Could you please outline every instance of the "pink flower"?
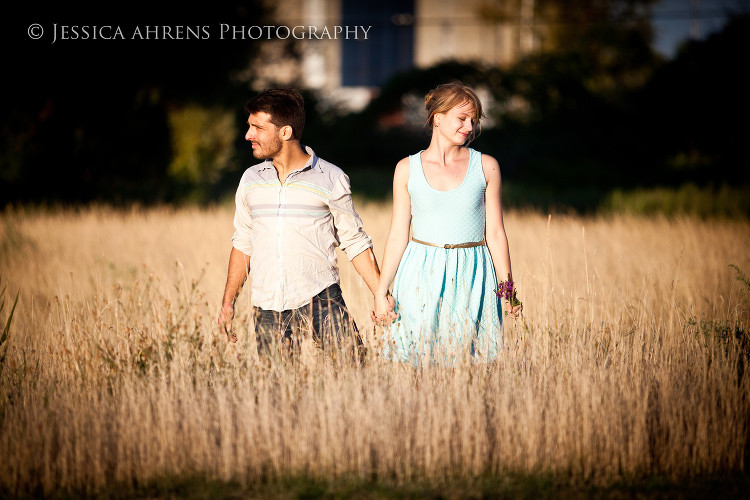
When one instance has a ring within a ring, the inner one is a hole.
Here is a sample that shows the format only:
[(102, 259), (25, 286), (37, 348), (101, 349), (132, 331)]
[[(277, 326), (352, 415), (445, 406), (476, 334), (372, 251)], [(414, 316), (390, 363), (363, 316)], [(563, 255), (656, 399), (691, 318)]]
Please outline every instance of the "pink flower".
[[(508, 280), (502, 281), (499, 284), (498, 288), (495, 292), (498, 298), (504, 299), (509, 301), (511, 307), (515, 307), (522, 304), (518, 299), (516, 295), (517, 290), (516, 289), (510, 275), (508, 275)], [(506, 310), (505, 315), (507, 316), (508, 312)]]

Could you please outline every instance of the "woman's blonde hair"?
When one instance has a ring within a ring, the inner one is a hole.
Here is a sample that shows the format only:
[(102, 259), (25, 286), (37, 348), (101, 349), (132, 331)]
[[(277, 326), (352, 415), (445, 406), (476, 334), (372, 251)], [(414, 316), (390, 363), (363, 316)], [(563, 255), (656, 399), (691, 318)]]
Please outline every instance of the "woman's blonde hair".
[(481, 118), (485, 116), (483, 112), (481, 102), (475, 91), (458, 80), (447, 84), (443, 84), (428, 93), (425, 98), (425, 108), (428, 114), (425, 124), (429, 129), (431, 134), (434, 126), (434, 116), (438, 113), (446, 113), (451, 109), (468, 101), (472, 106), (474, 110), (474, 127), (464, 145), (467, 145), (475, 139), (481, 132)]

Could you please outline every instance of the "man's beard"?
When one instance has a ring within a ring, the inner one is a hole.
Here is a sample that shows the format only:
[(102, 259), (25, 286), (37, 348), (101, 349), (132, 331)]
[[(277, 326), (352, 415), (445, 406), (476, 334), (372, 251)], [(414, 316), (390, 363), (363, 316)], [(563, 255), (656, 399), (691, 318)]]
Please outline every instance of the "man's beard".
[(263, 160), (272, 159), (281, 150), (283, 142), (278, 137), (274, 137), (274, 141), (266, 145), (257, 144), (261, 147), (253, 150), (253, 156), (257, 159)]

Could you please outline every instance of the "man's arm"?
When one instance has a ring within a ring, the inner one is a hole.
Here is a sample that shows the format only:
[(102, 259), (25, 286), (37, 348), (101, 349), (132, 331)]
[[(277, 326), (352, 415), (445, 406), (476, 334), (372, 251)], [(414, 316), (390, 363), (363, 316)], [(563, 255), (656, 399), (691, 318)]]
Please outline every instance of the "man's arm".
[(221, 312), (218, 319), (220, 331), (226, 334), (229, 341), (233, 343), (237, 341), (236, 333), (232, 332), (231, 330), (234, 313), (234, 301), (239, 294), (249, 272), (249, 268), (250, 260), (249, 256), (233, 247), (230, 254), (227, 281), (224, 294)]
[(221, 310), (218, 320), (220, 332), (226, 334), (229, 341), (233, 343), (237, 341), (237, 335), (231, 331), (232, 321), (234, 314), (234, 301), (239, 294), (249, 272), (250, 264), (250, 255), (252, 247), (250, 236), (251, 232), (252, 217), (243, 192), (243, 184), (246, 176), (244, 174), (235, 195), (235, 214), (234, 221), (235, 231), (232, 238), (233, 246), (230, 254), (227, 281)]
[(351, 261), (355, 269), (360, 275), (373, 294), (375, 294), (379, 280), (380, 272), (372, 247), (370, 247), (353, 258)]
[[(380, 275), (380, 271), (372, 247), (371, 240), (363, 230), (362, 222), (355, 210), (353, 205), (349, 180), (346, 175), (342, 174), (337, 181), (329, 200), (329, 207), (331, 211), (341, 248), (345, 251), (348, 258), (374, 295), (376, 292)], [(395, 305), (392, 297), (388, 296), (389, 311), (394, 311)], [(371, 319), (375, 322), (375, 314), (371, 311)]]

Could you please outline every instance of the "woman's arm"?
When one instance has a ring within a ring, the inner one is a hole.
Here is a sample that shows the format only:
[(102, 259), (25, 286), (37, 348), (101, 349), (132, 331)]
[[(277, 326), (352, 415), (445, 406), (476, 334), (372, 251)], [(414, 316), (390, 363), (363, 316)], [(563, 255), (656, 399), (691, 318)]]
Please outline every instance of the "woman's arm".
[(396, 166), (393, 183), (393, 208), (391, 224), (385, 247), (382, 263), (382, 268), (375, 297), (375, 316), (381, 321), (391, 322), (395, 317), (395, 313), (386, 319), (387, 305), (386, 297), (390, 284), (395, 276), (402, 257), (408, 243), (411, 220), (411, 213), (410, 198), (408, 190), (408, 183), (410, 168), (409, 158), (404, 158)]
[[(503, 222), (501, 198), (501, 176), (498, 162), (492, 157), (488, 155), (482, 155), (482, 166), (487, 184), (485, 195), (486, 225), (486, 241), (496, 273), (499, 282), (508, 279), (508, 276), (512, 276), (511, 263), (507, 238)], [(521, 304), (511, 309), (510, 304), (506, 304), (506, 308), (511, 317), (515, 318), (522, 308)]]

